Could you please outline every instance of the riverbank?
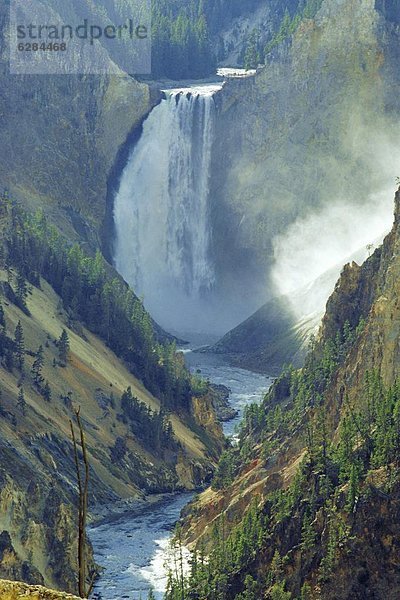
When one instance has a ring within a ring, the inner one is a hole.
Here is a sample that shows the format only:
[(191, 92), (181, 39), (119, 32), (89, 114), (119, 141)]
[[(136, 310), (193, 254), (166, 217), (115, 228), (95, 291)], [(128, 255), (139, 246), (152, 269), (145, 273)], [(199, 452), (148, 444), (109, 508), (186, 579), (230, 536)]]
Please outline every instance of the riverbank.
[[(146, 599), (149, 590), (153, 589), (157, 600), (163, 599), (167, 578), (168, 568), (165, 563), (171, 564), (169, 544), (174, 526), (179, 519), (182, 511), (194, 497), (195, 493), (164, 494), (127, 500), (93, 509), (89, 531), (89, 535), (94, 548), (96, 562), (102, 566), (102, 574), (95, 587), (95, 599), (110, 600), (133, 600)], [(260, 402), (274, 379), (257, 373), (231, 367), (225, 360), (223, 356), (194, 352), (188, 348), (185, 352), (186, 363), (190, 369), (208, 380), (222, 392), (229, 389), (229, 409), (235, 412), (235, 418), (222, 424), (226, 436), (234, 436), (236, 425), (240, 422), (245, 406), (252, 402)]]
[(136, 498), (134, 497), (107, 504), (97, 505), (91, 508), (89, 518), (89, 527), (95, 527), (100, 526), (106, 522), (111, 523), (125, 516), (133, 517), (138, 516), (148, 509), (183, 493), (182, 492), (171, 493), (155, 494)]
[(122, 598), (132, 600), (146, 599), (149, 590), (153, 589), (157, 600), (162, 600), (166, 585), (168, 570), (165, 564), (168, 558), (169, 542), (175, 524), (179, 519), (182, 510), (194, 497), (194, 493), (179, 493), (171, 495), (164, 495), (147, 502), (133, 502), (130, 509), (119, 512), (111, 512), (89, 526), (88, 532), (95, 551), (96, 562), (102, 566), (102, 573), (95, 586), (93, 598), (97, 600), (114, 600)]

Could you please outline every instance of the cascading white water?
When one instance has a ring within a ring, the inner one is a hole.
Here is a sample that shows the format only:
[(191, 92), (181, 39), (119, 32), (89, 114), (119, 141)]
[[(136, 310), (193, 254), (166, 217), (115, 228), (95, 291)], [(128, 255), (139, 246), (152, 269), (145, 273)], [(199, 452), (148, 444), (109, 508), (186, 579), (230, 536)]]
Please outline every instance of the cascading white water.
[(212, 289), (215, 281), (214, 267), (210, 251), (211, 231), (210, 216), (209, 185), (215, 112), (214, 94), (219, 85), (181, 90), (169, 90), (164, 100), (154, 108), (144, 124), (141, 138), (133, 150), (122, 175), (114, 206), (114, 218), (116, 233), (114, 257), (116, 267), (137, 293), (143, 296), (147, 308), (164, 326), (175, 327), (174, 315), (178, 314), (180, 323), (194, 319), (197, 312), (196, 303)]

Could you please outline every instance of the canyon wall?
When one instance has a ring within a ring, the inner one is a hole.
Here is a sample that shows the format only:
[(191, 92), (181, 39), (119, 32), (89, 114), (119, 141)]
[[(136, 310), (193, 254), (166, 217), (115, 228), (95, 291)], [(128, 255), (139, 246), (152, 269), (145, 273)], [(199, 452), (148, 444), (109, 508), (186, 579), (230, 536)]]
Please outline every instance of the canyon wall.
[[(347, 221), (358, 215), (385, 214), (390, 219), (389, 193), (393, 186), (399, 159), (398, 138), (398, 98), (399, 24), (395, 1), (375, 3), (371, 0), (326, 0), (314, 19), (304, 19), (291, 40), (284, 41), (267, 57), (267, 65), (259, 69), (256, 77), (228, 81), (219, 94), (211, 184), (212, 253), (216, 268), (218, 305), (225, 306), (230, 326), (240, 322), (277, 293), (289, 293), (322, 272), (304, 272), (304, 264), (324, 246), (332, 247), (332, 260), (339, 262), (344, 258), (331, 239), (328, 244), (320, 234), (331, 216), (341, 229), (340, 215), (347, 211)], [(141, 130), (141, 122), (159, 99), (158, 92), (126, 75), (95, 76), (27, 77), (7, 75), (6, 49), (3, 43), (0, 97), (0, 111), (3, 116), (0, 137), (0, 184), (32, 206), (42, 206), (69, 235), (101, 246), (111, 258), (113, 196), (121, 170)], [(293, 234), (286, 243), (288, 227), (300, 222), (309, 233), (303, 244), (308, 250), (300, 254), (301, 241)], [(359, 243), (382, 234), (382, 220), (367, 222)], [(344, 247), (355, 232), (345, 232), (341, 238)], [(0, 15), (0, 24), (4, 29), (7, 19), (4, 7)], [(214, 30), (217, 35), (228, 23), (220, 23)], [(336, 213), (327, 215), (327, 208), (338, 207)], [(308, 221), (312, 213), (316, 218), (312, 228)], [(252, 4), (249, 17), (260, 8)], [(238, 40), (246, 35), (236, 27)], [(270, 5), (278, 23), (278, 12)], [(291, 14), (297, 8), (289, 4)], [(270, 276), (278, 255), (278, 264)]]
[[(311, 272), (309, 279), (315, 278), (356, 249), (351, 245), (359, 233), (347, 226), (348, 232), (340, 237), (343, 248), (336, 248), (329, 233), (340, 235), (344, 220), (351, 221), (356, 211), (358, 222), (368, 221), (364, 237), (360, 234), (360, 246), (368, 234), (372, 240), (383, 233), (380, 229), (390, 226), (390, 198), (398, 172), (400, 158), (398, 117), (400, 109), (398, 92), (399, 30), (395, 2), (375, 6), (373, 0), (326, 0), (314, 19), (303, 20), (291, 41), (284, 42), (272, 52), (265, 67), (261, 67), (255, 77), (242, 80), (229, 80), (219, 95), (219, 117), (217, 125), (212, 195), (214, 236), (214, 254), (218, 263), (221, 280), (239, 295), (247, 295), (256, 310), (269, 296), (288, 292), (307, 283), (306, 261), (311, 262), (325, 246), (332, 247), (331, 255), (319, 271)], [(287, 229), (296, 222), (300, 223), (295, 240), (286, 238)], [(271, 283), (271, 267), (277, 259), (278, 263)], [(367, 218), (374, 210), (378, 223)], [(312, 231), (308, 224), (311, 215), (315, 216)], [(381, 214), (387, 215), (384, 226), (379, 220)]]
[(8, 53), (7, 43), (8, 7), (4, 4), (0, 9), (0, 28), (4, 34), (0, 43), (0, 111), (2, 124), (0, 134), (0, 187), (9, 189), (12, 195), (32, 207), (43, 206), (60, 228), (65, 230), (71, 237), (87, 239), (95, 245), (99, 244), (101, 230), (106, 213), (106, 206), (110, 174), (117, 159), (119, 151), (132, 131), (152, 108), (154, 101), (148, 86), (123, 73), (110, 61), (110, 66), (116, 74), (100, 76), (92, 75), (10, 75), (7, 61)]
[[(400, 311), (399, 307), (400, 229), (400, 189), (396, 195), (394, 226), (384, 242), (361, 267), (354, 263), (346, 265), (328, 302), (319, 335), (302, 372), (285, 371), (267, 394), (259, 412), (254, 407), (247, 417), (241, 431), (232, 480), (204, 492), (186, 513), (184, 529), (187, 542), (192, 543), (200, 539), (210, 548), (210, 539), (216, 545), (215, 527), (222, 537), (231, 534), (235, 551), (241, 552), (240, 542), (247, 536), (242, 526), (251, 510), (262, 516), (254, 528), (258, 535), (257, 551), (250, 547), (227, 580), (224, 599), (235, 598), (246, 586), (245, 579), (251, 575), (258, 584), (258, 596), (272, 598), (279, 583), (287, 598), (303, 597), (308, 599), (395, 598), (399, 596), (398, 556), (399, 518), (398, 412), (392, 408), (398, 400), (398, 375), (400, 364)], [(343, 447), (347, 442), (351, 460), (360, 460), (359, 480), (343, 475)], [(320, 368), (332, 359), (330, 351), (339, 340), (339, 357), (324, 384)], [(372, 411), (383, 411), (388, 398), (392, 400), (382, 425)], [(348, 435), (352, 426), (357, 428), (353, 439)], [(374, 437), (379, 426), (382, 431), (382, 439)], [(341, 338), (341, 332), (354, 332), (349, 337)], [(338, 526), (337, 537), (333, 535), (334, 523)], [(303, 384), (308, 376), (312, 387)], [(303, 389), (295, 387), (302, 380)]]

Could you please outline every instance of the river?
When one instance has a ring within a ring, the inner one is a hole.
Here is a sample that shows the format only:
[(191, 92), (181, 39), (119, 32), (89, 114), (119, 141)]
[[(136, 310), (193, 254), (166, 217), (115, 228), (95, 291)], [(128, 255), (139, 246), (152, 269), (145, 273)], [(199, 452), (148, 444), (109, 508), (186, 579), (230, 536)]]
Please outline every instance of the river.
[[(152, 586), (157, 600), (162, 600), (166, 582), (166, 575), (164, 564), (168, 556), (168, 547), (172, 529), (179, 518), (181, 510), (194, 497), (189, 492), (164, 497), (158, 501), (133, 507), (118, 515), (112, 514), (105, 517), (89, 529), (89, 535), (94, 548), (96, 562), (102, 566), (104, 570), (95, 588), (93, 598), (105, 600), (147, 600), (148, 591)], [(261, 400), (265, 392), (272, 383), (272, 379), (266, 376), (230, 366), (223, 357), (211, 354), (185, 351), (186, 362), (192, 371), (200, 371), (202, 376), (217, 384), (222, 384), (231, 389), (230, 404), (239, 411), (238, 417), (224, 424), (224, 434), (231, 437), (246, 405)]]

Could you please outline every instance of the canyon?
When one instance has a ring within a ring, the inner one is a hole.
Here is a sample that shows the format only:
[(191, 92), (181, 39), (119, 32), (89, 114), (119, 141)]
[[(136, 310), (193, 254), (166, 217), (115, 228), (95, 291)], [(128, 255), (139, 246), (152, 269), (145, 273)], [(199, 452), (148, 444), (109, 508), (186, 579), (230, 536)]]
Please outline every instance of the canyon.
[[(324, 0), (312, 16), (300, 19), (297, 28), (272, 48), (261, 66), (235, 77), (212, 75), (204, 81), (157, 81), (128, 75), (108, 56), (116, 75), (12, 76), (7, 72), (5, 36), (0, 43), (0, 185), (5, 191), (2, 198), (30, 213), (42, 214), (69, 246), (78, 242), (88, 262), (101, 252), (102, 268), (137, 308), (149, 333), (154, 354), (174, 341), (184, 353), (204, 344), (192, 343), (200, 334), (210, 345), (215, 360), (221, 355), (237, 367), (277, 376), (285, 363), (303, 366), (348, 323), (355, 331), (362, 319), (368, 322), (324, 392), (331, 436), (336, 441), (343, 419), (344, 387), (352, 403), (362, 396), (362, 381), (370, 368), (379, 366), (384, 386), (393, 386), (398, 369), (397, 284), (398, 195), (395, 226), (391, 233), (393, 189), (399, 162), (399, 105), (400, 19), (397, 0)], [(68, 421), (73, 403), (81, 403), (93, 469), (91, 507), (159, 493), (198, 489), (210, 482), (225, 444), (211, 392), (192, 394), (189, 411), (175, 405), (168, 416), (180, 450), (161, 456), (137, 440), (122, 410), (122, 396), (129, 386), (137, 399), (153, 411), (168, 410), (160, 390), (150, 391), (143, 377), (151, 378), (124, 348), (120, 354), (67, 303), (74, 293), (65, 286), (56, 291), (43, 272), (27, 294), (27, 314), (15, 300), (20, 265), (9, 266), (1, 257), (1, 298), (8, 337), (20, 320), (24, 331), (29, 369), (40, 342), (45, 347), (45, 375), (53, 391), (53, 401), (48, 405), (27, 376), (1, 366), (2, 409), (1, 510), (2, 548), (0, 576), (76, 591), (74, 464), (70, 452)], [(186, 513), (184, 532), (190, 545), (202, 537), (208, 543), (207, 523), (226, 516), (233, 531), (255, 498), (269, 506), (269, 492), (288, 489), (305, 450), (299, 432), (290, 439), (277, 435), (279, 445), (267, 459), (253, 431), (246, 437), (253, 462), (238, 465), (233, 482), (222, 492), (208, 489)], [(253, 28), (262, 28), (262, 44), (278, 31), (287, 8), (292, 18), (303, 5), (253, 2), (204, 9), (215, 16), (211, 26), (212, 45), (221, 49), (221, 65), (239, 68)], [(285, 571), (286, 586), (295, 595), (306, 582), (318, 594), (315, 568), (298, 568), (294, 532), (281, 532), (278, 526), (271, 534), (275, 549), (291, 556)], [(377, 527), (370, 506), (376, 507), (385, 523), (396, 514), (380, 495), (361, 509), (370, 529), (363, 534), (355, 518), (354, 529), (359, 543), (368, 541)], [(238, 573), (225, 598), (244, 593), (244, 577), (270, 567), (271, 557), (264, 547), (260, 559)], [(261, 405), (268, 416), (269, 402), (286, 412), (293, 402), (283, 376)], [(65, 369), (51, 366), (58, 359), (57, 338), (65, 327), (71, 340), (71, 359)], [(338, 598), (367, 593), (362, 581), (352, 590), (341, 552), (336, 567), (344, 573)], [(12, 231), (12, 209), (2, 219), (2, 244)], [(128, 445), (115, 465), (110, 452), (119, 439)], [(16, 410), (21, 385), (29, 407), (27, 417)], [(385, 593), (398, 582), (390, 572), (377, 593)], [(151, 363), (164, 380), (167, 360), (161, 353), (159, 362)], [(7, 7), (0, 7), (0, 27), (7, 27)], [(191, 376), (209, 373), (200, 359)], [(384, 568), (367, 556), (369, 573)], [(369, 482), (378, 490), (380, 473), (371, 472)], [(308, 354), (309, 342), (318, 333), (316, 352)], [(392, 545), (382, 542), (395, 565)], [(210, 381), (225, 384), (214, 370)], [(335, 592), (325, 581), (325, 598)], [(73, 2), (56, 10), (74, 11)], [(183, 355), (173, 367), (183, 371)], [(64, 261), (76, 267), (74, 254)], [(124, 280), (134, 289), (130, 297)]]

